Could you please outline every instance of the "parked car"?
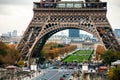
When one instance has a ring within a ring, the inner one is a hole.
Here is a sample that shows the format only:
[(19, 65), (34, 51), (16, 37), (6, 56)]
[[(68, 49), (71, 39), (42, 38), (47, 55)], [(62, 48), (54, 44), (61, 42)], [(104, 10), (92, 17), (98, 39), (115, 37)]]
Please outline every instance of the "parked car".
[(109, 69), (105, 66), (100, 66), (98, 69), (98, 71), (107, 71)]

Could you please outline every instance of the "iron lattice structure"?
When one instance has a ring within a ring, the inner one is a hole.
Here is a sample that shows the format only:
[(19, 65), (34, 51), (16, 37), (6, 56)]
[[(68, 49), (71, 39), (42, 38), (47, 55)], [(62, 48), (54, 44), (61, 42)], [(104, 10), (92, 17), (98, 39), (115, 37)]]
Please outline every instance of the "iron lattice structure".
[(94, 2), (72, 1), (67, 2), (63, 1), (45, 0), (47, 1), (35, 2), (34, 1), (34, 5), (33, 12), (34, 10), (34, 15), (24, 34), (17, 47), (23, 59), (28, 59), (31, 57), (37, 57), (40, 53), (40, 52), (44, 45), (47, 40), (54, 34), (62, 30), (69, 29), (73, 28), (83, 30), (92, 34), (98, 38), (104, 45), (106, 49), (111, 49), (120, 50), (120, 47), (116, 38), (110, 25), (108, 20), (106, 16), (107, 8), (107, 3), (105, 2)]

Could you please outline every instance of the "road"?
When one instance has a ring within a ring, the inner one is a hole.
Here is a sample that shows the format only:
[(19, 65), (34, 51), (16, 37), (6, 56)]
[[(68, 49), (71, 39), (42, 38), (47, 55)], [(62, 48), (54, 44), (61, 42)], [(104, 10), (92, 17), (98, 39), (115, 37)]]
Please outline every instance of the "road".
[(74, 70), (70, 70), (62, 69), (47, 69), (43, 71), (45, 72), (34, 80), (60, 80), (61, 76), (64, 80), (68, 80), (73, 72), (74, 72)]
[[(81, 70), (73, 69), (44, 69), (42, 70), (43, 74), (42, 74), (33, 80), (60, 80), (60, 78), (63, 78), (65, 80), (69, 80), (73, 73), (78, 72)], [(108, 78), (108, 74), (107, 76), (106, 72), (96, 72), (94, 69), (89, 69), (87, 73), (88, 74), (89, 72), (90, 78), (91, 80), (96, 79), (100, 78), (98, 79), (100, 80), (110, 80)], [(86, 73), (81, 73), (83, 74), (79, 73), (80, 74), (79, 79), (81, 79), (81, 75)], [(75, 78), (78, 79), (78, 77)], [(92, 70), (92, 72), (90, 71)]]

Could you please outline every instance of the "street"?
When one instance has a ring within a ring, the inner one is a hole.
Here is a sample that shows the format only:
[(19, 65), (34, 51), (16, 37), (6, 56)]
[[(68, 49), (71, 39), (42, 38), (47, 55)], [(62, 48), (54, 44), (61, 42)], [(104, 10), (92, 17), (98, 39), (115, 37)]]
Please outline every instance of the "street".
[(45, 72), (34, 80), (60, 80), (60, 78), (63, 78), (64, 80), (68, 80), (73, 72), (74, 72), (74, 70), (60, 69), (47, 69), (43, 71)]

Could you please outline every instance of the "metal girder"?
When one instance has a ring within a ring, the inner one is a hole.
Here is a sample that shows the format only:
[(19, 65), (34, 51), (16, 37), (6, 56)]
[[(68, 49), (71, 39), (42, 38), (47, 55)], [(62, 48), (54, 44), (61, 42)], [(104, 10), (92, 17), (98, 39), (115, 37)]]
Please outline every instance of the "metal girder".
[[(53, 8), (55, 9), (49, 8), (37, 8), (36, 6), (36, 10), (34, 7), (34, 15), (30, 23), (20, 41), (17, 47), (20, 53), (22, 58), (24, 59), (28, 59), (31, 57), (38, 57), (39, 53), (42, 49), (45, 43), (49, 38), (50, 37), (57, 32), (61, 31), (62, 30), (73, 28), (80, 29), (90, 33), (97, 37), (104, 45), (106, 49), (111, 49), (120, 50), (120, 47), (111, 27), (106, 17), (106, 13), (107, 9), (105, 8), (94, 8), (96, 9), (91, 8), (87, 9), (88, 8), (80, 8), (74, 9), (74, 10), (69, 8), (63, 9)], [(38, 3), (37, 5), (39, 5)], [(45, 10), (47, 11), (44, 11)], [(64, 11), (65, 10), (67, 11)]]

